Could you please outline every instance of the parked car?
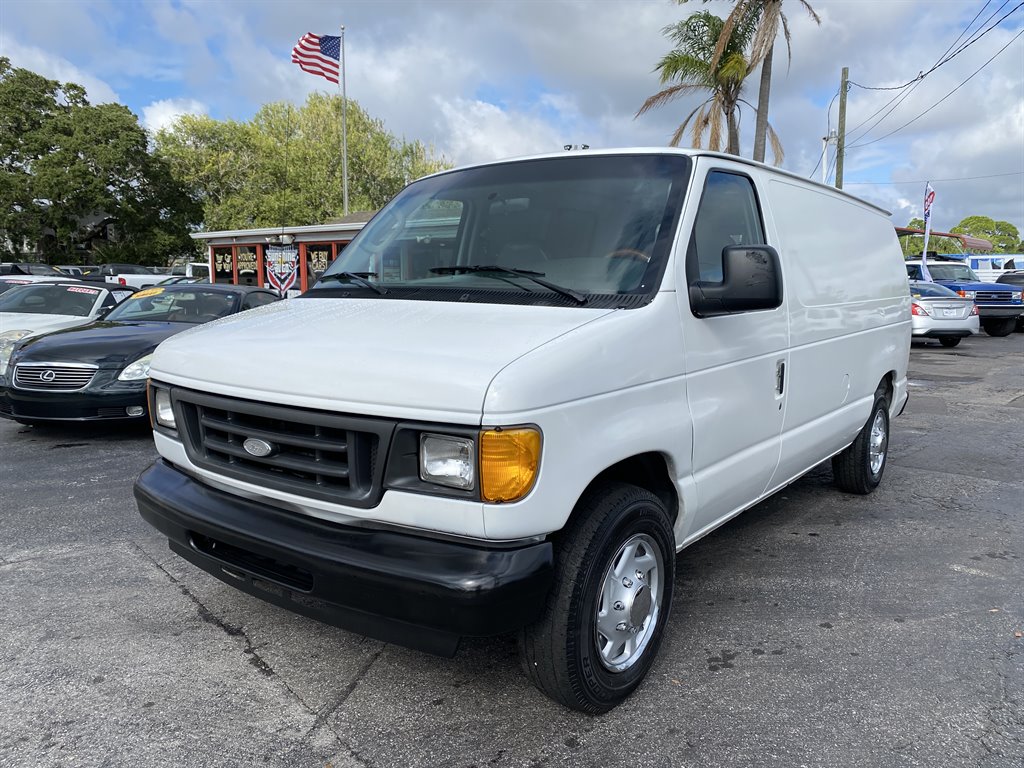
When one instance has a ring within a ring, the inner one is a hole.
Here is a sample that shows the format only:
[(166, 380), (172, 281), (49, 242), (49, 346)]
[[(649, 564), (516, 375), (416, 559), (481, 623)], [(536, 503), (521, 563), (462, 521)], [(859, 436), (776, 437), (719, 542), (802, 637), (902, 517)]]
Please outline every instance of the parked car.
[[(172, 550), (227, 583), (291, 610), (394, 642), (451, 656), (462, 637), (518, 632), (526, 673), (542, 691), (569, 707), (591, 713), (608, 711), (638, 687), (653, 662), (670, 614), (677, 552), (830, 457), (838, 486), (865, 494), (880, 484), (888, 454), (889, 422), (906, 404), (911, 302), (901, 253), (888, 213), (851, 195), (763, 164), (701, 150), (635, 149), (563, 153), (445, 171), (412, 183), (375, 216), (306, 294), (247, 317), (228, 318), (161, 344), (151, 362), (151, 394), (159, 459), (134, 486), (140, 514), (170, 540)], [(443, 209), (451, 225), (446, 236), (423, 237), (423, 220)]]
[(145, 391), (153, 350), (165, 339), (202, 323), (276, 301), (280, 298), (273, 292), (241, 286), (184, 285), (153, 288), (141, 291), (106, 314), (102, 319), (84, 326), (35, 337), (21, 343), (11, 357), (6, 389), (0, 396), (0, 415), (28, 424), (51, 421), (114, 420), (143, 420), (147, 413)]
[[(1010, 285), (1020, 287), (1024, 290), (1024, 270), (1014, 270), (1014, 271), (1002, 273), (996, 282)], [(1016, 328), (1017, 331), (1024, 331), (1024, 315), (1018, 317)], [(1018, 259), (1019, 264), (1024, 259)], [(1011, 260), (1011, 264), (1015, 263)]]
[(61, 272), (47, 264), (28, 262), (5, 262), (0, 264), (0, 275), (42, 275), (61, 276)]
[(95, 265), (57, 265), (56, 268), (61, 272), (70, 276), (82, 278), (98, 270), (100, 268)]
[(66, 283), (75, 278), (65, 277), (58, 277), (38, 275), (10, 275), (6, 276), (0, 276), (0, 295), (14, 288), (39, 282), (53, 282), (58, 283), (62, 282)]
[(186, 284), (205, 283), (209, 281), (206, 278), (202, 277), (171, 276), (160, 281), (155, 285), (162, 286), (176, 284)]
[(980, 332), (978, 308), (973, 299), (966, 299), (940, 283), (911, 280), (909, 284), (912, 300), (911, 309), (912, 333), (913, 337), (922, 339), (929, 338), (938, 340), (944, 347), (955, 347), (960, 343), (961, 339)]
[[(1020, 317), (1024, 316), (1024, 298), (1021, 290), (996, 283), (983, 283), (968, 265), (958, 261), (929, 256), (927, 268), (932, 280), (949, 288), (964, 298), (973, 300), (978, 307), (981, 326), (988, 335), (1000, 337), (1008, 335), (1013, 332)], [(907, 276), (913, 280), (919, 280), (923, 277), (920, 258), (906, 261)]]
[(147, 267), (139, 265), (120, 263), (108, 263), (98, 265), (94, 270), (83, 276), (83, 279), (94, 282), (106, 282), (108, 277), (120, 275), (144, 275), (155, 276), (153, 272)]
[(65, 278), (56, 279), (44, 278), (11, 289), (0, 295), (0, 378), (5, 374), (9, 358), (18, 344), (29, 337), (55, 330), (88, 324), (101, 316), (135, 290), (123, 289), (112, 290), (105, 287)]

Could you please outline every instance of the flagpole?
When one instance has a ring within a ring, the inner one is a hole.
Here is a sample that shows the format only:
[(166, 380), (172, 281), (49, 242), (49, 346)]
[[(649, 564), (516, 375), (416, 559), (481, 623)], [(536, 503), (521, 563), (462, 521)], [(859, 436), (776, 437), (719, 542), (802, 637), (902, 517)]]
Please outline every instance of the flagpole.
[(343, 168), (343, 213), (347, 216), (349, 211), (348, 169), (347, 160), (347, 102), (345, 52), (345, 26), (340, 24), (341, 36), (340, 46), (341, 52), (341, 79), (343, 103), (343, 115), (342, 130), (343, 156), (342, 160)]

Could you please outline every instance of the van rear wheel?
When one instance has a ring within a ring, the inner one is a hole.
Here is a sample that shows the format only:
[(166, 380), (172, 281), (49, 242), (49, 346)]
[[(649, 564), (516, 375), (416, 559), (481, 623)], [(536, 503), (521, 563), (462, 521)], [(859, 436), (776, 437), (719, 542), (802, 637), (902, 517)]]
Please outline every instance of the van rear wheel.
[(555, 583), (540, 621), (520, 631), (519, 646), (526, 674), (543, 693), (566, 706), (590, 715), (609, 711), (637, 688), (654, 662), (670, 609), (674, 585), (675, 543), (670, 515), (659, 498), (644, 489), (623, 483), (605, 483), (590, 489), (580, 501), (573, 520), (556, 543)]
[(850, 493), (867, 494), (871, 492), (879, 485), (884, 471), (888, 453), (889, 425), (888, 402), (884, 394), (876, 393), (871, 415), (852, 444), (832, 459), (832, 465), (835, 483), (840, 489)]

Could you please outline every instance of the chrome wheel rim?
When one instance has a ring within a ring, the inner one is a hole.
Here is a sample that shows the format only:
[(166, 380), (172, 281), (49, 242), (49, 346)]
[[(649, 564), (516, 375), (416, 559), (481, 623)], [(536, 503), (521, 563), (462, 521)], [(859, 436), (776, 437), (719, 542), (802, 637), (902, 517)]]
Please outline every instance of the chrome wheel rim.
[(885, 415), (880, 409), (876, 414), (872, 424), (869, 441), (869, 464), (872, 475), (876, 476), (880, 473), (885, 460), (887, 447), (887, 433)]
[(661, 551), (653, 538), (646, 534), (636, 534), (628, 539), (616, 552), (604, 574), (595, 617), (595, 641), (601, 665), (612, 672), (620, 672), (629, 668), (642, 657), (658, 623), (663, 590), (664, 563)]

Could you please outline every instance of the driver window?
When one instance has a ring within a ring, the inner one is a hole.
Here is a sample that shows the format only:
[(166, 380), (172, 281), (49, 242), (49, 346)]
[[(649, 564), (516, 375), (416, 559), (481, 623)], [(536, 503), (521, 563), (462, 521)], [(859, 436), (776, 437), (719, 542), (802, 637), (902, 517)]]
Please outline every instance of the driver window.
[(765, 240), (753, 184), (748, 177), (724, 171), (711, 171), (706, 179), (687, 255), (687, 276), (689, 282), (721, 282), (723, 278), (722, 251), (725, 246), (764, 244)]

